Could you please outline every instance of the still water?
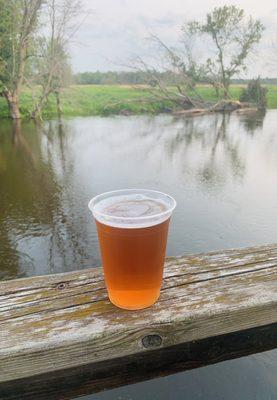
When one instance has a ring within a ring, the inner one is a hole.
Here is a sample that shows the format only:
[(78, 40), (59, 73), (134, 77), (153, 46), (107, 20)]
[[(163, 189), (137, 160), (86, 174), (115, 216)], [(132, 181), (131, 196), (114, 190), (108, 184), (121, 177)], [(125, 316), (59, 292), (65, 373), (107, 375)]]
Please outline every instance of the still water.
[[(166, 115), (154, 117), (113, 117), (109, 118), (93, 117), (69, 119), (60, 124), (56, 121), (49, 121), (36, 126), (32, 123), (13, 124), (8, 121), (1, 121), (0, 128), (0, 279), (46, 274), (74, 270), (99, 265), (99, 255), (96, 230), (87, 207), (88, 200), (96, 194), (110, 190), (133, 187), (154, 189), (169, 193), (177, 199), (178, 206), (172, 219), (167, 254), (173, 255), (206, 251), (210, 250), (264, 244), (277, 241), (277, 111), (271, 110), (266, 115), (246, 116), (217, 114), (192, 118), (177, 118)], [(95, 395), (87, 396), (82, 399), (124, 400), (159, 399), (252, 400), (275, 399), (277, 395), (277, 350), (224, 363)]]

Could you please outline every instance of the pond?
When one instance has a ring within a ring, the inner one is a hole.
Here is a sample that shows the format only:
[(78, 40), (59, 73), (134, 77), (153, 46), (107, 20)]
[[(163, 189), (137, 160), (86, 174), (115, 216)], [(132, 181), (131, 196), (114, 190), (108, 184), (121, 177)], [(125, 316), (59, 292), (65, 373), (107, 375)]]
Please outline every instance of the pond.
[[(276, 242), (277, 234), (277, 111), (272, 110), (263, 115), (229, 115), (217, 114), (195, 117), (179, 118), (168, 115), (155, 116), (101, 117), (74, 118), (61, 121), (49, 121), (36, 125), (31, 122), (12, 124), (9, 120), (0, 122), (0, 279), (4, 279), (61, 272), (96, 266), (100, 264), (96, 229), (87, 207), (88, 200), (98, 193), (121, 188), (149, 188), (169, 193), (176, 198), (178, 205), (171, 223), (167, 254), (173, 255), (264, 244)], [(87, 396), (82, 399), (119, 399), (123, 400), (160, 399), (247, 399), (273, 399), (277, 391), (277, 350), (223, 363), (95, 395)]]

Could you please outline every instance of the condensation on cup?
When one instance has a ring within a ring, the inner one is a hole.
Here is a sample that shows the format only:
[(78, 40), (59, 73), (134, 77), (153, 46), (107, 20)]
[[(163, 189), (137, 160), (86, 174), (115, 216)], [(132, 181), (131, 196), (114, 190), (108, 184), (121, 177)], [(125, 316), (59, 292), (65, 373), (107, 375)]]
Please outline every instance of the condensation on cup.
[(150, 306), (156, 302), (159, 296), (162, 283), (163, 271), (167, 240), (169, 222), (173, 211), (176, 206), (176, 202), (171, 196), (157, 191), (138, 189), (127, 189), (103, 193), (93, 198), (89, 203), (89, 207), (96, 221), (105, 280), (110, 300), (113, 304), (121, 308), (132, 310), (142, 309)]

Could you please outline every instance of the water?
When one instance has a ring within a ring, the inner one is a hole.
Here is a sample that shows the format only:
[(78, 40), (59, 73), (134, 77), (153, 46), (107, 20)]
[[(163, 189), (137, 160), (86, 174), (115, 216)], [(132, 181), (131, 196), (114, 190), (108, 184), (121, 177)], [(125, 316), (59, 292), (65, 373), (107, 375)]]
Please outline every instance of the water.
[[(4, 279), (74, 270), (99, 265), (99, 256), (96, 229), (87, 206), (88, 200), (101, 192), (131, 187), (153, 189), (171, 194), (179, 203), (172, 220), (169, 236), (168, 255), (172, 255), (276, 242), (277, 234), (276, 214), (277, 210), (277, 111), (267, 111), (266, 116), (225, 116), (221, 114), (178, 119), (171, 116), (146, 117), (76, 118), (64, 121), (62, 125), (55, 121), (45, 122), (40, 127), (28, 122), (13, 126), (8, 120), (0, 123), (0, 278)], [(92, 400), (97, 399), (177, 399), (183, 398), (212, 400), (221, 399), (271, 400), (276, 397), (277, 350), (224, 363), (83, 398)]]

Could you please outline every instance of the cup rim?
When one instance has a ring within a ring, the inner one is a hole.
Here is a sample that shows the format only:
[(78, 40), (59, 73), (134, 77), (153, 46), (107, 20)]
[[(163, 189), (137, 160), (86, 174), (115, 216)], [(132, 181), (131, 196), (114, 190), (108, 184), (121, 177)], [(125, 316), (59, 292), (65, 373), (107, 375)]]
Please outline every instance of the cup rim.
[[(126, 189), (122, 189), (104, 192), (95, 196), (89, 201), (88, 206), (88, 207), (94, 216), (107, 217), (112, 220), (131, 221), (136, 220), (136, 221), (152, 219), (157, 217), (161, 217), (167, 214), (171, 214), (176, 207), (177, 203), (175, 199), (171, 196), (163, 192), (150, 189), (138, 189), (134, 188), (128, 189), (127, 187)], [(172, 206), (168, 209), (167, 210), (160, 213), (155, 214), (146, 216), (130, 217), (112, 216), (108, 214), (102, 212), (98, 212), (94, 210), (93, 209), (93, 203), (99, 199), (99, 197), (104, 196), (115, 193), (123, 192), (127, 192), (125, 191), (134, 192), (139, 192), (141, 191), (159, 194), (168, 198), (172, 201)]]

